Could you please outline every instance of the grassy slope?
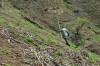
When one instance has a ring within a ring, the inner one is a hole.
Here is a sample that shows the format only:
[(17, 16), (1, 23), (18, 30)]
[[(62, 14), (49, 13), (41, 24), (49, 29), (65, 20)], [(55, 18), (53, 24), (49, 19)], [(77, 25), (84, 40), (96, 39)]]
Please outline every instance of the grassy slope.
[[(66, 46), (61, 42), (64, 42), (60, 39), (59, 38), (58, 34), (56, 32), (46, 28), (47, 29), (41, 29), (33, 24), (29, 23), (31, 22), (26, 21), (22, 18), (20, 14), (21, 12), (18, 10), (12, 7), (10, 8), (6, 8), (5, 6), (5, 9), (0, 9), (0, 25), (4, 27), (10, 26), (11, 27), (16, 28), (16, 29), (21, 31), (23, 35), (23, 37), (24, 37), (26, 38), (21, 40), (24, 40), (28, 43), (33, 45), (29, 45), (31, 46), (35, 46), (32, 44), (34, 44), (38, 46), (34, 47), (39, 50), (42, 48), (50, 46), (50, 47), (58, 49), (56, 51), (56, 52), (55, 51), (53, 55), (56, 59), (59, 59), (63, 57), (65, 58), (66, 57), (65, 55), (61, 57), (55, 53), (58, 52), (56, 53), (60, 54), (63, 54), (64, 52), (65, 49), (66, 51)], [(91, 33), (94, 40), (88, 41), (87, 40), (87, 44), (90, 43), (99, 42), (100, 39), (99, 35), (97, 35), (93, 32), (90, 30), (90, 31), (88, 30), (88, 33)], [(93, 56), (90, 54), (89, 53), (90, 61), (91, 61), (95, 63), (96, 60), (100, 60), (100, 59), (96, 58), (97, 59), (93, 59), (97, 56), (93, 55)], [(24, 35), (25, 32), (30, 32), (33, 36), (33, 38), (27, 37), (29, 36)], [(67, 47), (67, 49), (75, 50), (77, 51), (74, 46), (70, 46), (72, 47)], [(95, 28), (92, 28), (97, 31), (99, 31), (99, 28), (98, 28), (92, 24), (91, 26)], [(72, 21), (72, 24), (70, 22), (71, 26), (73, 23), (74, 25), (75, 26), (80, 25), (78, 23), (75, 25)], [(72, 33), (74, 30), (73, 26), (72, 29), (72, 30), (69, 28), (71, 31)], [(88, 29), (86, 28), (85, 27), (81, 30), (85, 30), (84, 31)], [(41, 45), (41, 41), (43, 44), (47, 44), (45, 45)], [(24, 62), (26, 61), (26, 64), (27, 62), (28, 61), (24, 58), (25, 61)], [(9, 53), (9, 51), (5, 52), (3, 53)], [(60, 47), (64, 46), (63, 47), (63, 48)], [(85, 37), (87, 37), (86, 35)], [(27, 45), (26, 47), (28, 47)], [(8, 49), (10, 49), (9, 47)]]

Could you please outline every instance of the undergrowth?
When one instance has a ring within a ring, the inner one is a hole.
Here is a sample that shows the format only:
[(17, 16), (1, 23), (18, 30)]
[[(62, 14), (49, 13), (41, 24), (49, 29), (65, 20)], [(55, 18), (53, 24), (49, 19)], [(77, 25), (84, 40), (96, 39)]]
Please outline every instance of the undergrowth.
[(100, 61), (100, 56), (96, 55), (96, 54), (89, 52), (88, 53), (88, 57), (89, 61), (95, 64), (98, 62), (96, 61)]

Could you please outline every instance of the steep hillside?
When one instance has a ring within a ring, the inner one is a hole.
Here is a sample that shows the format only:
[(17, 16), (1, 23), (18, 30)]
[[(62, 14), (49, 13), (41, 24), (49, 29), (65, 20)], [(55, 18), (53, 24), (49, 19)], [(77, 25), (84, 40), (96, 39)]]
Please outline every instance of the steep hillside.
[[(9, 1), (3, 0), (4, 1), (0, 1), (0, 66), (99, 66), (100, 64), (100, 50), (99, 44), (100, 42), (100, 28), (98, 24), (90, 21), (93, 19), (89, 17), (89, 18), (86, 16), (92, 16), (86, 12), (84, 8), (80, 8), (84, 6), (82, 6), (78, 7), (77, 2), (78, 4), (80, 0), (76, 2), (77, 1), (71, 0), (73, 1), (65, 0), (7, 0)], [(64, 27), (68, 29), (70, 34), (68, 41), (71, 45), (70, 47), (66, 45), (63, 39), (62, 39), (60, 35), (60, 31), (58, 25), (58, 21), (60, 21), (61, 27)]]

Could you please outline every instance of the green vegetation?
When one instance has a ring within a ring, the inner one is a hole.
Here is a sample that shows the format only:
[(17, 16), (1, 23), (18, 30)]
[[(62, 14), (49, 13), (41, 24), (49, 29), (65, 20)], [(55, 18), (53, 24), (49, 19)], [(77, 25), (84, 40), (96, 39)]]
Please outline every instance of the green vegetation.
[(2, 50), (4, 49), (0, 47), (0, 50)]
[(10, 54), (12, 52), (10, 50), (6, 50), (2, 52), (4, 55)]
[[(89, 20), (86, 16), (85, 18), (81, 16), (77, 16), (78, 14), (74, 14), (75, 10), (77, 12), (79, 11), (79, 15), (81, 15), (81, 8), (74, 8), (75, 6), (73, 8), (73, 4), (69, 3), (72, 2), (69, 0), (57, 0), (57, 5), (55, 0), (55, 3), (53, 0), (44, 1), (36, 1), (34, 4), (32, 3), (29, 4), (28, 2), (23, 5), (22, 5), (22, 2), (21, 5), (19, 4), (20, 0), (15, 0), (18, 1), (18, 5), (16, 3), (15, 5), (19, 6), (19, 8), (21, 8), (21, 10), (19, 9), (19, 10), (13, 7), (14, 5), (12, 5), (11, 8), (9, 7), (2, 9), (0, 7), (0, 24), (1, 26), (9, 28), (9, 27), (16, 28), (21, 35), (21, 37), (19, 33), (17, 37), (16, 38), (16, 34), (14, 35), (14, 39), (16, 39), (20, 41), (26, 42), (28, 44), (22, 44), (20, 45), (20, 42), (12, 42), (13, 46), (9, 45), (11, 48), (12, 49), (14, 47), (18, 47), (18, 50), (19, 54), (17, 53), (13, 53), (17, 55), (17, 54), (20, 55), (20, 53), (21, 49), (25, 50), (23, 49), (29, 48), (34, 46), (34, 50), (35, 49), (40, 52), (43, 52), (41, 51), (45, 46), (48, 55), (49, 53), (51, 57), (59, 61), (59, 59), (62, 60), (64, 57), (64, 61), (62, 61), (60, 62), (63, 63), (65, 61), (69, 61), (67, 60), (69, 59), (73, 61), (75, 61), (71, 58), (65, 59), (67, 55), (67, 51), (70, 51), (70, 49), (72, 53), (77, 52), (81, 52), (81, 49), (85, 46), (76, 46), (79, 45), (86, 44), (90, 44), (94, 42), (100, 42), (100, 35), (96, 35), (94, 30), (93, 32), (92, 29), (98, 31), (96, 32), (100, 32), (100, 28), (95, 25), (91, 23), (92, 24), (91, 26)], [(70, 42), (71, 44), (72, 42), (71, 46), (67, 46), (65, 45), (63, 40), (60, 39), (59, 33), (55, 32), (58, 30), (58, 27), (56, 23), (59, 20), (61, 20), (63, 22), (61, 23), (63, 27), (68, 27), (68, 28), (70, 35), (68, 39)], [(100, 61), (100, 57), (92, 53), (88, 53), (88, 60), (85, 60), (87, 61), (89, 60), (92, 63), (96, 64), (97, 61)], [(27, 58), (25, 54), (25, 58), (20, 61), (26, 64), (31, 64), (30, 61), (34, 55), (35, 58), (36, 54), (35, 52), (31, 52), (30, 58), (29, 57)], [(9, 50), (1, 50), (4, 48), (0, 48), (0, 51), (5, 55), (1, 55), (4, 56), (8, 54), (10, 55), (11, 51)], [(44, 62), (45, 62), (44, 58), (48, 60), (50, 60), (48, 56), (42, 58)], [(33, 37), (28, 37), (27, 34), (28, 31), (32, 36)], [(60, 11), (62, 13), (60, 16), (56, 15), (56, 13), (59, 13), (60, 15)], [(65, 5), (67, 8), (67, 10), (64, 6), (63, 1), (64, 1)], [(30, 19), (29, 20), (29, 21), (25, 19), (26, 18)], [(92, 40), (91, 41), (91, 36), (94, 39)], [(13, 31), (11, 34), (11, 37), (13, 37), (12, 35)], [(10, 66), (8, 63), (6, 66)], [(62, 3), (60, 2), (58, 1), (62, 1)], [(7, 44), (7, 48), (9, 48), (8, 46)], [(50, 52), (48, 51), (50, 48)], [(75, 60), (77, 59), (75, 56)], [(74, 65), (72, 66), (76, 66), (78, 65)], [(54, 2), (54, 6), (53, 3), (53, 1)], [(20, 6), (24, 7), (22, 8)], [(33, 7), (31, 7), (31, 6), (35, 6)], [(58, 18), (59, 16), (59, 19), (56, 19)], [(20, 50), (19, 47), (19, 45), (20, 46)], [(15, 59), (15, 57), (12, 58)], [(74, 64), (76, 63), (71, 63)], [(33, 49), (32, 47), (31, 49)], [(42, 2), (44, 3), (41, 3)], [(61, 4), (63, 5), (60, 5)], [(44, 9), (41, 9), (42, 8)], [(43, 11), (44, 10), (46, 11)], [(85, 42), (86, 41), (88, 42)], [(22, 52), (21, 53), (23, 54)], [(41, 58), (40, 59), (41, 61)], [(51, 64), (51, 61), (50, 62)]]
[(35, 47), (36, 49), (41, 50), (43, 48), (41, 47), (43, 46), (39, 45)]
[(58, 51), (58, 55), (61, 56), (63, 56), (63, 54), (64, 56), (63, 51)]
[(78, 47), (74, 44), (70, 44), (70, 46), (66, 46), (67, 49), (74, 51), (80, 50), (81, 48), (81, 46)]
[(34, 52), (32, 52), (33, 57), (35, 55), (37, 54)]
[(88, 55), (89, 61), (95, 64), (96, 64), (97, 61), (100, 61), (100, 56), (97, 56), (96, 54), (89, 52), (88, 51)]
[(72, 10), (72, 6), (73, 5), (69, 4), (69, 0), (63, 0), (65, 3), (66, 7)]
[(100, 40), (100, 35), (95, 35), (93, 41), (94, 42), (99, 42)]
[(83, 28), (85, 24), (88, 24), (88, 19), (84, 18), (77, 18), (76, 21), (78, 25), (78, 27), (76, 28), (78, 32)]
[[(52, 43), (57, 43), (56, 40), (51, 40), (55, 38), (57, 38), (53, 35), (52, 34), (52, 33), (55, 34), (55, 31), (46, 29), (45, 27), (45, 29), (41, 29), (33, 24), (30, 23), (23, 19), (20, 14), (20, 11), (16, 9), (12, 8), (8, 9), (11, 11), (0, 9), (2, 11), (0, 12), (7, 13), (5, 16), (5, 14), (1, 14), (0, 16), (1, 16), (5, 17), (3, 18), (0, 17), (0, 25), (5, 26), (9, 26), (13, 27), (17, 29), (21, 29), (21, 30), (23, 33), (29, 31), (30, 31), (31, 34), (32, 32), (33, 37), (34, 35), (36, 39), (37, 38), (39, 40), (47, 41), (49, 44), (49, 42)], [(25, 41), (26, 40), (31, 43), (38, 44), (38, 43), (33, 41), (33, 38), (29, 37), (25, 37)], [(49, 39), (47, 39), (48, 35), (50, 39), (51, 37), (52, 39), (47, 40)], [(6, 16), (7, 15), (9, 16)]]
[(58, 41), (55, 40), (51, 38), (47, 38), (49, 39), (43, 42), (45, 44), (59, 44)]
[(12, 66), (9, 64), (5, 64), (5, 66)]
[(55, 40), (51, 38), (49, 38), (48, 40), (48, 44), (49, 43), (57, 44), (58, 42)]
[(88, 19), (84, 18), (77, 18), (77, 20), (75, 21), (82, 23), (88, 23)]
[(26, 37), (26, 40), (29, 42), (33, 43), (33, 39), (30, 37)]
[(22, 59), (21, 61), (26, 64), (30, 64), (29, 59)]

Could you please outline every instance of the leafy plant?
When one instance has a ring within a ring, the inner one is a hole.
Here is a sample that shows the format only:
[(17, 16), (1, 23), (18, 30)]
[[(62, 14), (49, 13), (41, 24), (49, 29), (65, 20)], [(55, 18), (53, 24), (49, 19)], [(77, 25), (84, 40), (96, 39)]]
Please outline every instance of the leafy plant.
[(32, 55), (36, 55), (36, 53), (34, 52), (32, 52)]
[(22, 59), (22, 62), (26, 64), (30, 64), (29, 60), (27, 59)]
[(35, 47), (37, 48), (35, 49), (41, 50), (42, 46), (40, 45), (39, 45)]
[(96, 64), (98, 60), (99, 62), (100, 60), (100, 56), (95, 54), (91, 52), (88, 52), (88, 60), (93, 63)]
[(62, 51), (58, 51), (58, 55), (61, 56), (63, 55), (63, 52)]
[(82, 23), (88, 23), (88, 19), (84, 18), (77, 18), (77, 20), (75, 21)]
[(5, 66), (10, 66), (10, 64), (5, 64)]
[(81, 47), (78, 47), (74, 44), (70, 44), (70, 46), (66, 46), (67, 49), (74, 51), (81, 49)]
[(26, 37), (26, 39), (27, 41), (32, 43), (33, 41), (34, 40), (30, 37)]
[(99, 42), (100, 40), (100, 35), (94, 35), (94, 37), (93, 41), (95, 42)]
[(0, 47), (0, 50), (4, 49)]
[(6, 54), (4, 55), (9, 54), (12, 52), (10, 50), (6, 50), (2, 52), (4, 53), (2, 54)]
[(76, 45), (83, 44), (84, 44), (84, 39), (85, 41), (83, 34), (82, 36), (80, 32), (83, 27), (87, 24), (88, 24), (88, 19), (84, 18), (77, 18), (76, 21), (77, 26), (76, 27), (75, 39), (77, 39), (75, 41)]
[(58, 42), (55, 40), (51, 38), (49, 38), (48, 40), (48, 44), (49, 43), (57, 44)]
[(58, 55), (53, 56), (56, 57), (54, 58), (58, 60), (59, 58), (59, 56)]
[(96, 63), (97, 60), (96, 59), (94, 55), (90, 52), (89, 51), (88, 56), (89, 61), (93, 62), (91, 63)]
[(72, 10), (72, 5), (68, 3), (70, 2), (67, 0), (63, 0), (65, 3), (66, 7)]
[(48, 41), (43, 41), (43, 42), (46, 46), (48, 43)]

